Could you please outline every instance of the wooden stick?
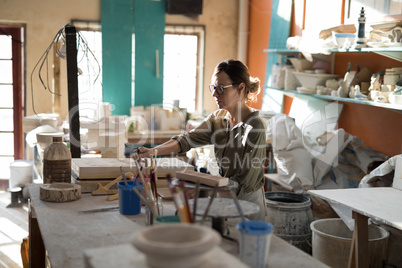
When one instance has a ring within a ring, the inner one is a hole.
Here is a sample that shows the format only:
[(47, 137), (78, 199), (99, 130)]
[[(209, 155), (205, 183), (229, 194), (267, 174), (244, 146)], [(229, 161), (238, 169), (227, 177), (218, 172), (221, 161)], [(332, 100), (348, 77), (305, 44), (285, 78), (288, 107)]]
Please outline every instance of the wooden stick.
[(215, 187), (211, 198), (204, 213), (201, 221), (201, 225), (202, 225), (209, 211), (211, 205), (213, 201), (218, 188), (219, 183), (217, 182)]

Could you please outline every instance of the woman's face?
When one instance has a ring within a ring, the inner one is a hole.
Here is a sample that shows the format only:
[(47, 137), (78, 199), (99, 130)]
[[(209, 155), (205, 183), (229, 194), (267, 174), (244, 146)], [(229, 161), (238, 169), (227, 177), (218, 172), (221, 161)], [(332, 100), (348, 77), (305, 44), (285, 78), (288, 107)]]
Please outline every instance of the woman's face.
[[(239, 91), (239, 85), (237, 84), (232, 86), (225, 88), (223, 93), (219, 94), (216, 89), (213, 93), (213, 96), (219, 109), (223, 109), (228, 110), (235, 107), (242, 99), (242, 90)], [(225, 86), (232, 85), (233, 83), (227, 74), (223, 71), (212, 76), (211, 80), (211, 84), (216, 86), (221, 85)]]

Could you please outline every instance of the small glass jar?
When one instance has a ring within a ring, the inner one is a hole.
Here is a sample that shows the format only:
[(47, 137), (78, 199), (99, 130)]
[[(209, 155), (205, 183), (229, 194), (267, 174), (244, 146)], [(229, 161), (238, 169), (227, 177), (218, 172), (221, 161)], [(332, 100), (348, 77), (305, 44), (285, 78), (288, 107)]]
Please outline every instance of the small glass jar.
[[(146, 206), (145, 209), (145, 223), (148, 227), (148, 225), (153, 225), (155, 220), (155, 216), (157, 216), (153, 214), (148, 206)], [(163, 216), (163, 207), (162, 198), (160, 197), (158, 197), (155, 206), (156, 204), (155, 212), (156, 212), (158, 216)]]

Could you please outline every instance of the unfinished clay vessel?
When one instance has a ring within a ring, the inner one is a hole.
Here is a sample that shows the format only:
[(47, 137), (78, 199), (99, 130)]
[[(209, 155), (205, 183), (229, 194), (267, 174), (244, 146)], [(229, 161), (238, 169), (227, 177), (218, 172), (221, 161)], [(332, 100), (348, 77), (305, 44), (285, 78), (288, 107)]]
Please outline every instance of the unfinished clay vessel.
[(208, 227), (192, 224), (187, 224), (179, 223), (177, 224), (156, 225), (139, 230), (132, 235), (132, 243), (137, 249), (145, 254), (149, 266), (157, 268), (161, 267), (168, 268), (200, 267), (204, 260), (205, 253), (206, 253), (220, 243), (221, 237), (216, 231)]

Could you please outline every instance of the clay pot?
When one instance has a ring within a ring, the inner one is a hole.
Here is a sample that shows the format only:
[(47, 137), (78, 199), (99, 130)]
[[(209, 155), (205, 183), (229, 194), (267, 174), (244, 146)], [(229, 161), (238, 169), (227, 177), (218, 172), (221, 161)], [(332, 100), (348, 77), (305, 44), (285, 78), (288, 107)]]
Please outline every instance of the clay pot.
[(169, 268), (200, 267), (204, 260), (205, 253), (206, 253), (221, 242), (221, 237), (216, 231), (208, 227), (192, 224), (187, 224), (179, 223), (177, 224), (156, 225), (139, 230), (132, 235), (132, 243), (137, 249), (145, 254), (149, 266), (157, 268), (162, 267)]

